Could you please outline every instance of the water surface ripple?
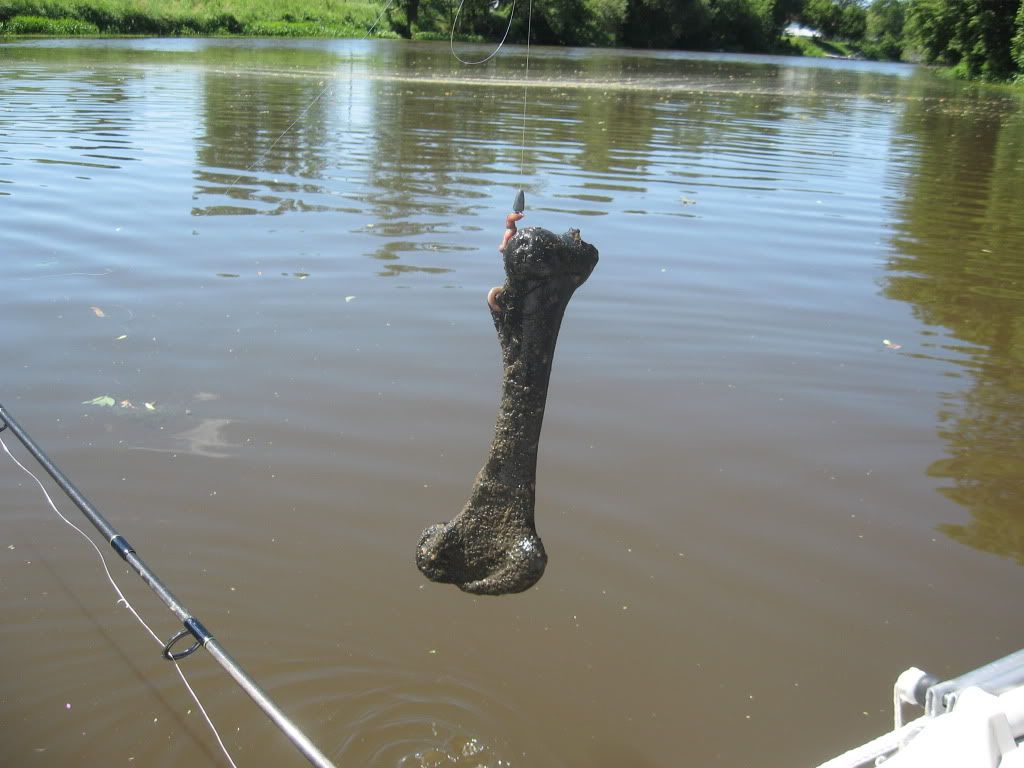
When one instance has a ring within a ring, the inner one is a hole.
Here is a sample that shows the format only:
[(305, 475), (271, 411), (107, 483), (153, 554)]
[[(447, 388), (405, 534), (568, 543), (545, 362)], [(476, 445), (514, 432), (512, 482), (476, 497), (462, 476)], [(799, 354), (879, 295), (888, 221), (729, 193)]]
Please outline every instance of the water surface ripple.
[[(509, 47), (484, 67), (462, 68), (443, 44), (349, 41), (126, 40), (0, 44), (0, 269), (5, 291), (1, 399), (182, 599), (340, 767), (809, 766), (889, 728), (892, 679), (911, 663), (947, 677), (1018, 648), (1024, 623), (1007, 601), (1024, 588), (1024, 309), (1024, 109), (1006, 92), (944, 82), (909, 66), (720, 55), (532, 48), (523, 117), (525, 49)], [(224, 759), (158, 649), (114, 599), (92, 552), (45, 507), (35, 486), (8, 461), (0, 463), (0, 597), (7, 641), (0, 681), (0, 765), (220, 764)], [(602, 260), (567, 312), (553, 373), (539, 462), (537, 520), (551, 559), (543, 581), (524, 595), (486, 600), (423, 581), (412, 560), (419, 531), (458, 512), (488, 449), (500, 381), (499, 352), (483, 297), (502, 277), (497, 251), (505, 215), (519, 186), (527, 190), (527, 225), (580, 229)], [(241, 767), (299, 765), (302, 759), (202, 653), (184, 664)], [(165, 637), (178, 629), (147, 589), (115, 568), (130, 598)]]

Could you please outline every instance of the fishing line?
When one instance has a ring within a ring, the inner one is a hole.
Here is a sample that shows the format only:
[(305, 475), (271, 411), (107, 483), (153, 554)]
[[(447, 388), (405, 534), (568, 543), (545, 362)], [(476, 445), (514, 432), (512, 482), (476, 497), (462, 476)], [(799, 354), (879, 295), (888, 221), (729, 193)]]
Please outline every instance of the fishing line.
[(461, 0), (453, 21), (450, 36), (450, 46), (452, 55), (461, 63), (468, 65), (478, 65), (486, 62), (495, 56), (502, 49), (509, 34), (514, 17), (516, 2), (514, 0), (509, 15), (509, 21), (502, 39), (491, 53), (481, 59), (472, 61), (461, 58), (455, 50), (454, 43), (454, 36), (460, 14), (466, 0)]
[(527, 121), (527, 98), (529, 77), (530, 47), (532, 28), (532, 0), (529, 0), (528, 13), (528, 29), (526, 43), (526, 53), (525, 70), (523, 88), (524, 92), (523, 101), (522, 138), (521, 159), (521, 169), (520, 173), (521, 177), (525, 177), (525, 159), (527, 140), (526, 141)]
[[(140, 615), (128, 600), (113, 578), (104, 555), (92, 538), (60, 511), (40, 479), (13, 455), (1, 436), (0, 443), (3, 450), (18, 467), (32, 478), (38, 486), (48, 504), (61, 520), (83, 537), (92, 547), (98, 556), (107, 578), (118, 597), (118, 604), (122, 603), (161, 647), (165, 644)], [(186, 688), (192, 697), (214, 735), (222, 751), (232, 768), (238, 767), (229, 753), (217, 729), (198, 696), (186, 677), (183, 671), (176, 661), (172, 660), (174, 666)]]
[[(466, 0), (461, 0), (452, 24), (450, 35), (450, 47), (453, 57), (463, 64), (468, 65), (477, 65), (485, 63), (498, 54), (504, 45), (508, 37), (514, 17), (516, 5), (516, 0), (513, 1), (509, 14), (509, 21), (504, 34), (497, 46), (486, 56), (478, 60), (470, 60), (464, 59), (455, 51), (454, 38), (459, 16)], [(529, 0), (528, 11), (528, 28), (526, 42), (526, 56), (523, 86), (523, 113), (520, 176), (525, 176), (526, 133), (530, 51), (530, 41), (532, 34), (532, 0)], [(497, 6), (502, 0), (494, 0), (493, 8)]]

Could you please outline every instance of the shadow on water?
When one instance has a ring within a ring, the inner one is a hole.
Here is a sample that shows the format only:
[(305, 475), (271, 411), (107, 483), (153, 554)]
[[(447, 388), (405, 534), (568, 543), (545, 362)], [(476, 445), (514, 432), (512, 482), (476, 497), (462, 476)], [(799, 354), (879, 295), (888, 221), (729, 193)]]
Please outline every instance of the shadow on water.
[(915, 315), (926, 325), (948, 329), (949, 339), (936, 332), (926, 354), (958, 363), (961, 371), (955, 380), (967, 382), (966, 389), (947, 392), (938, 418), (940, 436), (946, 441), (949, 456), (931, 464), (927, 473), (946, 482), (940, 492), (971, 512), (967, 524), (941, 524), (940, 530), (958, 542), (1024, 563), (1024, 244), (1024, 115), (1019, 100), (980, 98), (968, 91), (951, 98), (925, 98), (908, 102), (902, 124), (905, 148), (913, 157), (905, 192), (894, 204), (897, 254), (890, 259), (884, 290), (887, 296), (911, 303)]

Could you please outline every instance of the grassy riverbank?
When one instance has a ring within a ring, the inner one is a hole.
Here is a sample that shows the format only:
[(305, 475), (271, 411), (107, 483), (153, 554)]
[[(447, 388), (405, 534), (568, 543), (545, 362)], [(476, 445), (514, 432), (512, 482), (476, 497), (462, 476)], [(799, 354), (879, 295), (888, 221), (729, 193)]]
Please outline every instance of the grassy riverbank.
[[(160, 36), (225, 35), (315, 37), (362, 37), (375, 21), (383, 8), (383, 3), (353, 1), (333, 2), (327, 0), (172, 0), (0, 0), (0, 35), (37, 35), (60, 36), (89, 35), (156, 35)], [(390, 26), (384, 19), (374, 31), (376, 36), (393, 36)]]
[(791, 36), (786, 36), (783, 41), (789, 45), (792, 52), (798, 55), (820, 58), (873, 58), (866, 54), (863, 48), (847, 41), (833, 40), (826, 40), (819, 38), (811, 38)]

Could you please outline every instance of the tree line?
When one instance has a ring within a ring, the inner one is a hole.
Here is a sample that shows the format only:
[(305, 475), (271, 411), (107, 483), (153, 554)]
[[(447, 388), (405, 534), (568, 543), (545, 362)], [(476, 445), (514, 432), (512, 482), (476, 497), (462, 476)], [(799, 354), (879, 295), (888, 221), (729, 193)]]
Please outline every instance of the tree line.
[[(951, 68), (958, 76), (996, 81), (1024, 78), (1024, 0), (94, 0), (0, 0), (0, 34), (38, 34), (62, 36), (84, 34), (316, 36), (361, 36), (372, 26), (374, 35), (446, 40), (453, 31), (461, 39), (494, 41), (502, 37), (511, 19), (509, 42), (533, 41), (540, 44), (781, 53), (854, 54), (865, 58), (921, 61)], [(809, 41), (784, 34), (788, 25), (795, 22), (817, 31), (822, 39)]]
[[(543, 44), (784, 53), (797, 51), (796, 41), (785, 35), (785, 28), (794, 21), (818, 32), (825, 40), (849, 42), (851, 51), (868, 59), (913, 60), (950, 67), (959, 76), (997, 81), (1016, 78), (1024, 69), (1024, 3), (1020, 0), (536, 0), (532, 7), (531, 41)], [(447, 37), (454, 26), (458, 37), (490, 39), (505, 32), (513, 0), (465, 0), (403, 0), (390, 17), (395, 30), (405, 37)], [(526, 42), (527, 14), (521, 12), (530, 0), (515, 0), (520, 4), (511, 25), (510, 42)]]

